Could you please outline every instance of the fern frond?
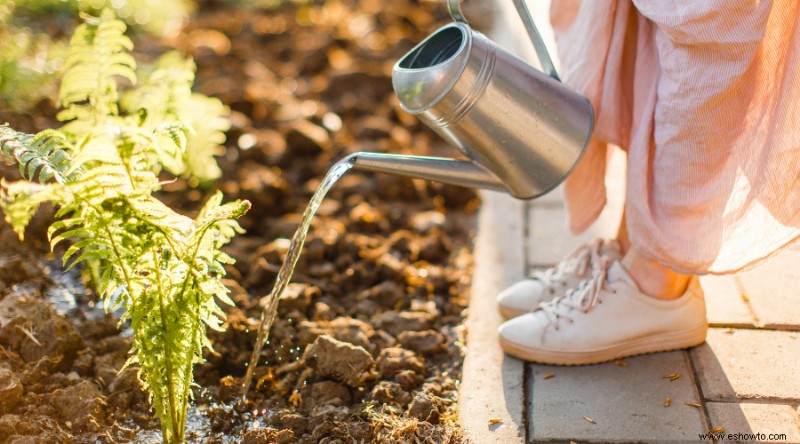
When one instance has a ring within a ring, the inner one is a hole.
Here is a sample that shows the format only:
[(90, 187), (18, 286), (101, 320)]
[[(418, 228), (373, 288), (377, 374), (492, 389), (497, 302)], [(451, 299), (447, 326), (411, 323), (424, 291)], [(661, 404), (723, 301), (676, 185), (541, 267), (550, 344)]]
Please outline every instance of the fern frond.
[(169, 52), (160, 57), (154, 66), (141, 68), (138, 74), (141, 82), (139, 86), (123, 95), (121, 102), (121, 108), (128, 113), (142, 116), (141, 126), (158, 128), (180, 121), (185, 127), (180, 140), (173, 140), (176, 146), (181, 146), (181, 152), (164, 150), (158, 159), (171, 173), (189, 178), (193, 186), (213, 180), (221, 176), (221, 172), (214, 157), (224, 154), (225, 133), (230, 127), (228, 116), (230, 110), (217, 99), (208, 97), (198, 93), (192, 93), (191, 88), (194, 81), (195, 67), (194, 62), (189, 58), (185, 58), (176, 52)]
[(21, 239), (24, 239), (24, 231), (33, 216), (42, 203), (49, 201), (60, 202), (62, 197), (59, 192), (61, 188), (61, 184), (42, 184), (26, 181), (18, 181), (10, 183), (3, 180), (0, 183), (0, 207), (3, 211), (6, 220)]
[(20, 173), (26, 179), (43, 183), (53, 179), (60, 183), (64, 182), (71, 163), (70, 155), (71, 147), (63, 134), (53, 130), (44, 130), (36, 135), (32, 135), (16, 131), (5, 125), (0, 125), (0, 153), (19, 164)]
[(120, 102), (122, 109), (129, 113), (145, 110), (148, 121), (151, 125), (157, 125), (162, 122), (178, 119), (185, 103), (192, 94), (191, 89), (194, 81), (196, 68), (194, 62), (189, 58), (185, 58), (176, 51), (172, 51), (161, 55), (154, 65), (141, 67), (137, 75), (141, 82), (138, 87), (125, 93)]
[(219, 178), (222, 173), (214, 157), (224, 155), (225, 133), (230, 129), (231, 123), (229, 119), (230, 109), (217, 99), (194, 93), (182, 109), (182, 116), (192, 130), (187, 139), (186, 149), (183, 155), (183, 160), (186, 167), (186, 175), (196, 185), (205, 183)]
[(136, 64), (132, 56), (128, 53), (133, 47), (132, 41), (124, 34), (126, 27), (123, 22), (114, 18), (114, 13), (105, 9), (99, 17), (84, 16), (84, 23), (77, 28), (71, 38), (60, 89), (59, 102), (64, 109), (57, 115), (60, 121), (76, 120), (97, 123), (104, 117), (118, 115), (118, 101), (119, 97), (115, 75), (127, 79), (132, 83), (136, 82), (135, 68)]

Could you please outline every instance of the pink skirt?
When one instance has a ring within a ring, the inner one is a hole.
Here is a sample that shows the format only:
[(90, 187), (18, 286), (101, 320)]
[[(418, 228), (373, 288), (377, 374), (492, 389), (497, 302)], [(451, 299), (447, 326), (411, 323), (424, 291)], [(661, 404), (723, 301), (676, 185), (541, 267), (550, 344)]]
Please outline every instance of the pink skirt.
[(680, 271), (696, 274), (736, 272), (756, 265), (800, 238), (800, 0), (690, 0), (552, 0), (551, 17), (561, 60), (561, 76), (568, 85), (588, 96), (596, 112), (595, 133), (584, 157), (564, 186), (571, 230), (581, 232), (595, 220), (607, 201), (604, 179), (608, 144), (618, 145), (628, 152), (626, 207), (627, 227), (633, 246), (644, 255)]

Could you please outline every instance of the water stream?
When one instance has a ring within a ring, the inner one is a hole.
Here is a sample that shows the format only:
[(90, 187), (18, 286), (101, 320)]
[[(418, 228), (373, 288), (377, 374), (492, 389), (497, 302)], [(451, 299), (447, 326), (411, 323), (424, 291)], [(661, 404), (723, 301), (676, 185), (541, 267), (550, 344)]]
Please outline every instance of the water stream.
[(303, 219), (292, 238), (286, 258), (280, 269), (274, 286), (268, 297), (261, 315), (256, 342), (249, 363), (245, 378), (242, 385), (242, 395), (241, 400), (245, 401), (263, 346), (268, 338), (269, 331), (277, 313), (278, 303), (292, 276), (309, 230), (312, 219), (325, 196), (335, 183), (352, 167), (354, 161), (352, 157), (346, 157), (333, 165), (314, 194), (303, 215)]

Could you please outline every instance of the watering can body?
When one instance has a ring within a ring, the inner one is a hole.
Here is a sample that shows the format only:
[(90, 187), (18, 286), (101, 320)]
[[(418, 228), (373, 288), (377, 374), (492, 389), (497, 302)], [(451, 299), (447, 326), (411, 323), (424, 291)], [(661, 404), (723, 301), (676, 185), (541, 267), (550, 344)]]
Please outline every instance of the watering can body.
[(534, 198), (550, 191), (563, 181), (578, 162), (591, 136), (594, 118), (592, 107), (587, 98), (571, 90), (560, 82), (522, 0), (514, 0), (548, 74), (543, 73), (496, 45), (479, 32), (472, 30), (463, 18), (457, 0), (450, 0), (449, 7), (455, 21), (439, 29), (414, 48), (394, 65), (392, 78), (394, 89), (404, 110), (415, 115), (447, 141), (467, 156), (468, 160), (460, 160), (375, 153), (358, 153), (353, 156), (355, 169), (385, 172), (473, 187), (503, 191), (522, 199)]

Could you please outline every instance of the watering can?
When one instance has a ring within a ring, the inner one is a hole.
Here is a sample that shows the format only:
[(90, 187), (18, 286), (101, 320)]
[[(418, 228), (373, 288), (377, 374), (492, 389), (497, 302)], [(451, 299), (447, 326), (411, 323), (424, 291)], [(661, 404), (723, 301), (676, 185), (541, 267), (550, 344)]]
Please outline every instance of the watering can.
[(446, 0), (453, 22), (437, 30), (394, 64), (392, 76), (394, 90), (404, 110), (417, 116), (444, 139), (464, 154), (469, 160), (363, 152), (350, 155), (353, 168), (367, 171), (382, 172), (470, 187), (502, 191), (521, 199), (531, 199), (547, 193), (564, 180), (582, 156), (593, 129), (594, 113), (590, 101), (561, 83), (540, 35), (523, 0), (513, 0), (542, 65), (541, 72), (499, 47), (482, 34), (470, 28), (462, 12), (459, 0)]

